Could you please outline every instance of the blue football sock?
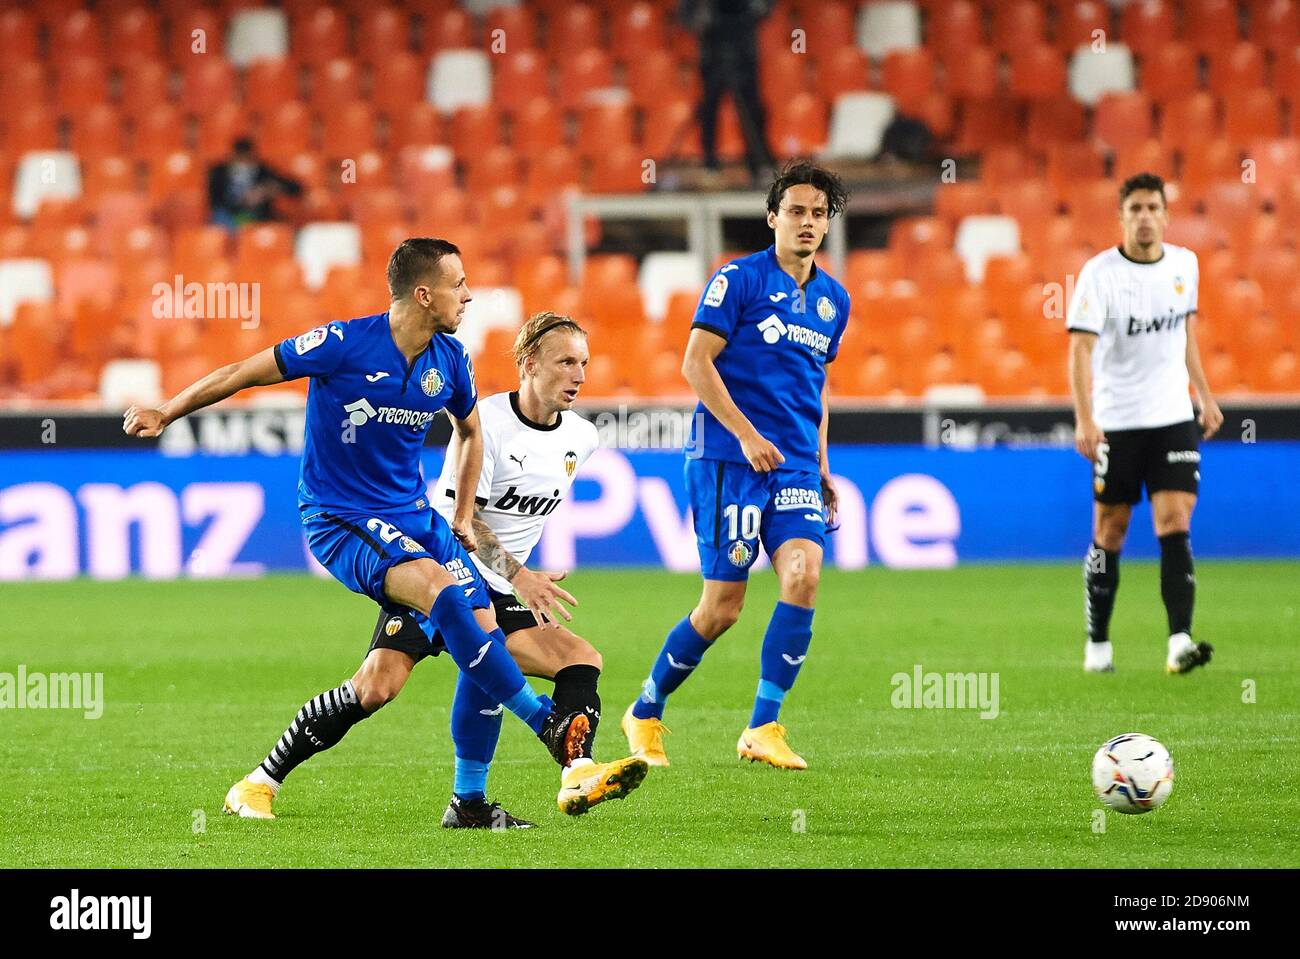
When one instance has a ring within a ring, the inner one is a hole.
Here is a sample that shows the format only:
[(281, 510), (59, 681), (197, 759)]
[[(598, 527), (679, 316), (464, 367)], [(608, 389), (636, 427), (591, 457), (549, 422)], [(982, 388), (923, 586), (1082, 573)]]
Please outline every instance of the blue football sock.
[(459, 673), (451, 714), (451, 734), (454, 746), (455, 766), (453, 793), (463, 799), (486, 799), (486, 781), (502, 725), (502, 707), (483, 692), (481, 688), (464, 673)]
[(792, 687), (809, 648), (814, 610), (778, 601), (765, 634), (761, 652), (761, 675), (749, 728), (754, 728), (776, 721), (785, 695)]
[(711, 644), (698, 634), (687, 616), (670, 631), (654, 664), (649, 678), (643, 684), (641, 696), (633, 705), (633, 714), (637, 719), (662, 718), (667, 697), (676, 690), (698, 665)]
[(459, 669), (473, 680), (494, 703), (501, 703), (538, 733), (549, 710), (527, 682), (506, 649), (504, 634), (498, 628), (489, 635), (479, 626), (465, 597), (458, 587), (441, 589), (428, 616), (443, 637), (447, 650)]

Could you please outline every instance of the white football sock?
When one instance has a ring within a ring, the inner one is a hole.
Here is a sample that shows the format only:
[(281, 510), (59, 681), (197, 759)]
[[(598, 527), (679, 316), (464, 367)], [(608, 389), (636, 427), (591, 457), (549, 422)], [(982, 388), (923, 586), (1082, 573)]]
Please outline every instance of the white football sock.
[(257, 784), (263, 784), (270, 787), (274, 795), (278, 795), (281, 784), (268, 775), (260, 765), (246, 777), (251, 782)]
[(1188, 633), (1180, 632), (1171, 635), (1168, 640), (1168, 649), (1169, 657), (1172, 658), (1194, 647), (1195, 646)]

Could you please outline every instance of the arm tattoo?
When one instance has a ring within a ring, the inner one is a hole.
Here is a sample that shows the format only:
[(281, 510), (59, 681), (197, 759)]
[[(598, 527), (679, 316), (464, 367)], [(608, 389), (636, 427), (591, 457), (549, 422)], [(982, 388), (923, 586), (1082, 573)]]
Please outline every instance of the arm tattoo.
[(490, 528), (477, 511), (472, 521), (472, 528), (477, 541), (477, 549), (476, 554), (489, 568), (510, 582), (522, 566), (504, 547)]

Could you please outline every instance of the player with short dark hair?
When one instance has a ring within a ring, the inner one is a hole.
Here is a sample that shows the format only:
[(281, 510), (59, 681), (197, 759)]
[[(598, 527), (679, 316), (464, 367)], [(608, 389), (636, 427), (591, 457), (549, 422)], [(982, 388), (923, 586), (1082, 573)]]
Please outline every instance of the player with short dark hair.
[(632, 753), (655, 765), (667, 765), (662, 718), (667, 697), (699, 666), (707, 650), (739, 618), (750, 568), (761, 544), (770, 557), (780, 583), (780, 596), (762, 643), (760, 679), (749, 723), (737, 743), (738, 756), (782, 768), (803, 769), (808, 764), (789, 747), (777, 714), (807, 655), (827, 529), (834, 519), (837, 500), (827, 458), (828, 388), (825, 368), (837, 355), (851, 303), (844, 288), (815, 264), (814, 259), (833, 217), (843, 211), (848, 195), (836, 174), (810, 163), (794, 160), (779, 173), (768, 192), (767, 224), (774, 232), (774, 244), (763, 251), (726, 264), (712, 277), (697, 308), (683, 363), (682, 373), (700, 398), (684, 468), (704, 582), (699, 605), (670, 631), (638, 698), (622, 718)]
[[(396, 247), (389, 264), (391, 303), (387, 312), (318, 327), (207, 375), (156, 410), (132, 407), (124, 414), (124, 431), (130, 435), (156, 437), (174, 420), (249, 388), (310, 376), (298, 501), (309, 549), (336, 579), (382, 606), (393, 604), (414, 610), (431, 635), (435, 624), (451, 657), (493, 703), (501, 703), (537, 734), (562, 767), (581, 754), (591, 723), (580, 708), (562, 712), (531, 688), (509, 653), (490, 604), (487, 586), (468, 554), (476, 545), (473, 531), (474, 491), (481, 467), (483, 444), (472, 366), (466, 349), (452, 337), (471, 298), (457, 247), (444, 240), (411, 237)], [(307, 702), (271, 752), (272, 762), (292, 762), (332, 744), (382, 703), (385, 692), (376, 681), (370, 656), (353, 678)], [(457, 476), (458, 494), (450, 524), (429, 504), (419, 458), (430, 422), (446, 408), (462, 448)], [(227, 811), (268, 819), (275, 779), (263, 765), (227, 794)]]
[[(1091, 258), (1082, 268), (1068, 311), (1070, 381), (1076, 420), (1076, 448), (1095, 465), (1093, 540), (1084, 563), (1086, 624), (1085, 671), (1110, 672), (1114, 669), (1109, 625), (1119, 581), (1119, 559), (1134, 504), (1140, 501), (1144, 485), (1151, 502), (1153, 523), (1161, 552), (1161, 590), (1168, 621), (1167, 673), (1184, 673), (1210, 661), (1213, 646), (1191, 640), (1195, 579), (1188, 532), (1200, 482), (1199, 439), (1212, 437), (1224, 421), (1202, 368), (1196, 338), (1199, 268), (1195, 252), (1163, 241), (1169, 217), (1162, 178), (1142, 172), (1121, 184), (1119, 214), (1123, 242)], [(1195, 416), (1188, 387), (1194, 388), (1202, 410)]]

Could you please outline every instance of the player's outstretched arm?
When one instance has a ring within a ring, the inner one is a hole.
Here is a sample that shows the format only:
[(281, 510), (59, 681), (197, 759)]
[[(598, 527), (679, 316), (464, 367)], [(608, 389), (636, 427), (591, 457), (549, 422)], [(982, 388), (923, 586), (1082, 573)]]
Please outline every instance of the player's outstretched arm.
[(475, 497), (483, 462), (483, 437), (478, 409), (475, 404), (463, 419), (453, 416), (448, 412), (454, 428), (457, 460), (456, 489), (451, 527), (454, 534), (468, 552), (474, 552), (477, 547), (473, 525), (475, 510)]
[(472, 522), (477, 544), (477, 557), (490, 569), (510, 582), (521, 602), (528, 607), (540, 627), (558, 624), (559, 617), (572, 622), (572, 615), (561, 605), (560, 599), (576, 607), (578, 601), (565, 590), (555, 585), (568, 574), (564, 571), (558, 573), (530, 570), (518, 561), (500, 542), (496, 535), (477, 511)]
[(1071, 331), (1069, 353), (1069, 377), (1076, 423), (1076, 450), (1090, 461), (1095, 461), (1098, 444), (1106, 442), (1106, 437), (1093, 419), (1091, 396), (1091, 372), (1092, 356), (1098, 337), (1092, 332)]
[(1186, 364), (1191, 384), (1195, 390), (1201, 407), (1199, 421), (1204, 430), (1204, 439), (1212, 437), (1222, 425), (1224, 417), (1212, 394), (1202, 366), (1196, 334), (1196, 313), (1187, 318), (1186, 337)]
[(827, 510), (827, 522), (834, 527), (838, 509), (838, 496), (831, 476), (828, 457), (829, 445), (829, 378), (824, 380), (821, 394), (822, 404), (822, 415), (819, 427), (819, 450), (818, 459), (823, 502)]
[(275, 360), (273, 348), (269, 348), (249, 357), (213, 371), (191, 385), (156, 410), (133, 406), (124, 413), (123, 429), (129, 436), (156, 437), (172, 422), (195, 411), (223, 400), (248, 387), (270, 385), (283, 382), (284, 378)]
[(753, 469), (760, 472), (767, 472), (775, 469), (786, 460), (783, 455), (772, 443), (762, 436), (735, 403), (716, 368), (715, 361), (728, 341), (716, 334), (698, 327), (691, 330), (682, 366), (682, 374), (705, 406), (723, 426), (737, 438), (745, 455)]

